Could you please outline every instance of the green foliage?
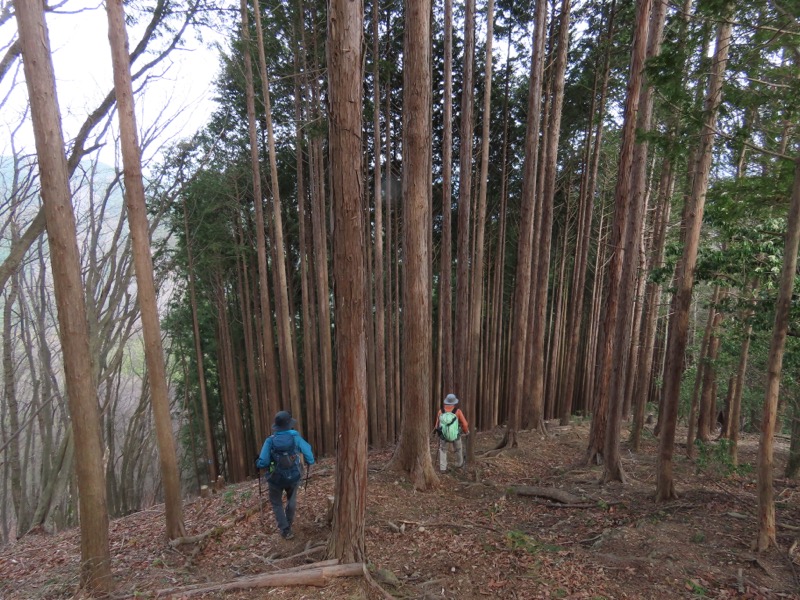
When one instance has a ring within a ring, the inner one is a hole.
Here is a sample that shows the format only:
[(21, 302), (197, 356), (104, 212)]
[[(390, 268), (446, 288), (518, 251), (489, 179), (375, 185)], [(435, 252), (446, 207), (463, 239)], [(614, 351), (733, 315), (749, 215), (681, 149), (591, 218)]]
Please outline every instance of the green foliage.
[(697, 596), (705, 597), (709, 591), (707, 589), (694, 580), (687, 580), (686, 585), (687, 589)]
[(738, 465), (734, 465), (730, 456), (730, 441), (723, 438), (714, 443), (705, 443), (699, 439), (695, 439), (695, 445), (698, 451), (695, 462), (698, 473), (713, 468), (715, 472), (720, 473), (727, 477), (734, 474), (744, 475), (752, 472), (752, 466), (746, 463)]
[(521, 550), (532, 555), (536, 555), (542, 552), (557, 552), (561, 550), (561, 547), (543, 542), (536, 539), (519, 530), (511, 530), (506, 533), (506, 541), (508, 546), (513, 550)]

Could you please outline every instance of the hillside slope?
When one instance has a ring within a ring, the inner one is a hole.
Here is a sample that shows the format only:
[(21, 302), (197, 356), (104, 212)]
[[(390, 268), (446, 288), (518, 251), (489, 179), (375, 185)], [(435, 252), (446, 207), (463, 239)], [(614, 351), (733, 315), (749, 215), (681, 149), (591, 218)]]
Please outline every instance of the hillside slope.
[[(642, 455), (622, 450), (629, 483), (599, 486), (600, 466), (575, 466), (584, 454), (589, 425), (580, 422), (568, 427), (551, 426), (548, 438), (523, 432), (520, 449), (480, 456), (465, 472), (451, 470), (436, 491), (415, 492), (397, 473), (384, 471), (390, 452), (371, 453), (366, 533), (368, 556), (376, 586), (359, 577), (333, 579), (325, 588), (295, 587), (205, 593), (204, 598), (516, 598), (800, 598), (800, 557), (795, 544), (800, 534), (800, 485), (780, 478), (788, 443), (780, 442), (776, 459), (776, 495), (781, 549), (757, 557), (748, 548), (755, 535), (755, 482), (752, 470), (726, 475), (727, 466), (710, 451), (693, 464), (680, 455), (676, 461), (679, 500), (662, 506), (653, 503), (656, 440), (648, 434)], [(111, 522), (113, 570), (119, 598), (186, 597), (187, 586), (226, 582), (322, 559), (328, 532), (327, 497), (333, 493), (333, 460), (328, 458), (317, 465), (306, 488), (300, 491), (295, 539), (286, 542), (278, 536), (265, 494), (260, 496), (257, 480), (229, 487), (210, 498), (190, 501), (185, 510), (188, 536), (211, 532), (199, 542), (172, 547), (164, 539), (162, 505)], [(14, 545), (0, 548), (0, 598), (42, 599), (72, 598), (77, 582), (79, 542), (77, 529), (53, 535), (30, 535)], [(573, 494), (566, 504), (541, 497), (513, 494), (512, 486), (546, 488), (520, 491)], [(742, 463), (755, 463), (757, 437), (744, 435), (740, 455)], [(500, 431), (477, 435), (478, 455), (495, 447)]]

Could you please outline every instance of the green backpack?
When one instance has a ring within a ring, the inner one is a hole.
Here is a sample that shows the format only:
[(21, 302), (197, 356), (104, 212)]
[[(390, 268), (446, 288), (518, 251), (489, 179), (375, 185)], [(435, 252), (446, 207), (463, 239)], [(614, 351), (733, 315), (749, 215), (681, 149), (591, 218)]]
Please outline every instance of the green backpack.
[(460, 428), (458, 418), (455, 412), (443, 412), (440, 417), (440, 428), (443, 439), (448, 442), (453, 442), (457, 440), (460, 432)]

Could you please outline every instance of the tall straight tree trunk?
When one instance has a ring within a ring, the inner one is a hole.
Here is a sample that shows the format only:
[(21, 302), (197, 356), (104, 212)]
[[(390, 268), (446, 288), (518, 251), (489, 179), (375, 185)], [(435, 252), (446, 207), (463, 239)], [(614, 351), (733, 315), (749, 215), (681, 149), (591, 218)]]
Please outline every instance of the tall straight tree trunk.
[(374, 195), (375, 227), (374, 241), (375, 331), (377, 410), (379, 419), (377, 444), (379, 448), (385, 447), (388, 439), (386, 361), (386, 321), (384, 275), (383, 214), (381, 180), (381, 164), (382, 156), (381, 149), (380, 106), (379, 6), (379, 0), (372, 0), (373, 4), (373, 93), (374, 129)]
[(584, 414), (590, 413), (593, 408), (595, 382), (593, 366), (597, 364), (601, 309), (603, 302), (603, 282), (606, 269), (606, 259), (608, 251), (607, 242), (610, 227), (607, 223), (604, 204), (601, 199), (600, 205), (601, 213), (598, 228), (598, 232), (594, 270), (594, 274), (589, 322), (587, 326), (587, 336), (585, 366), (583, 376), (583, 393), (581, 397), (581, 408)]
[(561, 232), (561, 244), (559, 261), (560, 265), (556, 291), (552, 306), (552, 330), (547, 352), (549, 359), (545, 392), (545, 419), (552, 419), (556, 412), (556, 403), (558, 399), (559, 373), (562, 365), (561, 356), (561, 345), (563, 337), (564, 301), (566, 294), (565, 273), (566, 267), (567, 245), (569, 234), (569, 186), (566, 192), (567, 200), (568, 198), (565, 222)]
[(697, 362), (697, 368), (690, 406), (690, 411), (688, 420), (687, 443), (687, 457), (693, 457), (693, 448), (696, 435), (697, 412), (704, 373), (707, 367), (707, 357), (709, 353), (710, 342), (714, 325), (714, 320), (719, 299), (720, 290), (720, 286), (715, 286), (710, 305), (704, 333), (699, 350), (699, 358)]
[[(295, 153), (296, 159), (297, 199), (302, 321), (304, 394), (306, 402), (306, 430), (308, 437), (319, 451), (321, 448), (319, 430), (321, 424), (318, 409), (319, 398), (317, 394), (317, 371), (315, 367), (312, 316), (313, 304), (310, 298), (310, 281), (306, 231), (306, 187), (304, 163), (303, 120), (304, 81), (298, 76), (294, 80)], [(298, 0), (297, 5), (293, 49), (295, 70), (298, 74), (306, 71), (306, 63), (301, 53), (305, 47), (304, 24), (303, 17), (304, 13), (303, 0)]]
[(475, 39), (475, 0), (465, 0), (464, 39), (460, 133), (457, 260), (455, 345), (454, 344), (455, 392), (465, 407), (470, 407), (472, 393), (469, 389), (469, 380), (471, 347), (470, 340), (470, 238), (472, 179), (474, 67)]
[(150, 246), (149, 227), (142, 176), (141, 157), (136, 126), (129, 58), (128, 39), (122, 0), (108, 0), (106, 4), (109, 26), (109, 38), (111, 49), (124, 169), (125, 195), (131, 237), (139, 303), (143, 328), (145, 357), (151, 392), (151, 400), (165, 500), (167, 538), (174, 539), (185, 536), (180, 478), (169, 406), (170, 401), (165, 368)]
[(265, 377), (268, 413), (273, 416), (281, 407), (278, 376), (276, 369), (275, 350), (272, 325), (271, 306), (269, 294), (266, 252), (266, 242), (264, 230), (263, 198), (261, 183), (255, 115), (255, 106), (251, 56), (250, 51), (250, 32), (248, 18), (247, 0), (240, 0), (242, 26), (245, 86), (253, 188), (259, 283), (259, 293), (261, 320), (261, 332), (263, 352), (262, 357)]
[(538, 142), (541, 116), (541, 99), (544, 71), (546, 14), (547, 10), (546, 0), (536, 0), (533, 40), (525, 142), (525, 156), (523, 166), (523, 186), (521, 198), (521, 213), (517, 254), (517, 267), (513, 301), (512, 331), (516, 334), (511, 337), (509, 380), (509, 413), (507, 433), (500, 446), (517, 447), (517, 433), (521, 427), (524, 393), (526, 336), (530, 301), (531, 261), (534, 226), (534, 210), (539, 148)]
[(240, 408), (235, 363), (233, 352), (233, 342), (231, 336), (224, 282), (218, 272), (215, 277), (217, 313), (217, 322), (219, 377), (220, 394), (225, 422), (224, 428), (226, 441), (228, 477), (232, 482), (239, 482), (247, 479), (249, 462), (245, 456), (244, 431)]
[[(494, 0), (489, 0), (487, 11), (487, 30), (484, 87), (481, 153), (478, 200), (475, 217), (475, 239), (472, 267), (472, 284), (469, 328), (470, 326), (469, 340), (471, 344), (469, 362), (470, 368), (467, 374), (469, 379), (466, 403), (467, 413), (474, 419), (477, 427), (478, 372), (484, 370), (479, 367), (482, 324), (484, 273), (484, 255), (488, 174), (491, 111), (492, 55), (494, 8)], [(474, 445), (471, 438), (467, 438), (467, 448), (468, 459), (471, 464), (474, 458)]]
[(773, 468), (774, 438), (784, 350), (789, 321), (797, 263), (798, 246), (800, 242), (800, 156), (795, 161), (795, 167), (792, 196), (787, 222), (787, 227), (781, 276), (768, 362), (767, 384), (761, 422), (761, 431), (758, 456), (758, 531), (754, 546), (755, 551), (763, 552), (776, 544), (776, 527), (773, 482)]
[[(393, 231), (394, 227), (392, 205), (392, 139), (391, 106), (391, 84), (387, 81), (385, 92), (385, 115), (384, 119), (386, 128), (385, 155), (386, 159), (385, 187), (384, 191), (386, 223), (385, 251), (386, 269), (386, 298), (387, 312), (386, 333), (387, 395), (387, 420), (388, 424), (387, 435), (387, 440), (393, 443), (397, 438), (397, 424), (399, 417), (396, 408), (397, 390), (396, 386), (395, 351), (395, 332), (394, 328), (395, 318), (394, 301), (396, 297), (394, 293), (394, 271), (395, 262), (393, 258)], [(390, 28), (390, 11), (387, 11), (387, 32)]]
[[(331, 327), (331, 302), (328, 267), (325, 176), (322, 139), (319, 135), (311, 139), (309, 146), (309, 159), (312, 183), (311, 188), (312, 198), (311, 211), (314, 254), (314, 269), (318, 309), (319, 347), (319, 356), (321, 387), (320, 395), (324, 452), (333, 452), (335, 448), (333, 357)], [(322, 120), (320, 108), (323, 102), (320, 91), (318, 77), (310, 76), (310, 114), (311, 122), (318, 122)], [(314, 24), (311, 43), (313, 61), (311, 66), (313, 74), (319, 72), (317, 45), (318, 33), (316, 23), (324, 22), (317, 18), (317, 8), (312, 8), (312, 20)]]
[[(660, 307), (661, 287), (657, 282), (648, 281), (644, 303), (645, 311), (642, 343), (634, 395), (635, 400), (633, 425), (630, 440), (631, 451), (639, 452), (641, 440), (641, 432), (644, 425), (645, 412), (649, 391), (655, 356), (655, 345)], [(669, 220), (671, 205), (670, 201), (674, 187), (675, 173), (672, 161), (668, 157), (662, 166), (659, 187), (658, 212), (652, 246), (651, 270), (662, 267), (667, 227)]]
[[(647, 203), (647, 170), (648, 144), (645, 138), (633, 147), (632, 171), (627, 188), (618, 188), (621, 193), (627, 195), (630, 208), (625, 217), (626, 221), (623, 251), (619, 258), (623, 261), (620, 275), (617, 312), (612, 355), (613, 362), (610, 386), (609, 429), (610, 436), (606, 436), (605, 455), (612, 455), (606, 463), (606, 471), (613, 480), (617, 478), (614, 463), (618, 462), (621, 421), (625, 401), (626, 384), (631, 366), (628, 362), (631, 347), (636, 280), (636, 274), (639, 268), (639, 249)], [(667, 4), (666, 0), (652, 0), (652, 17), (641, 23), (645, 46), (645, 60), (652, 60), (660, 54)], [(635, 116), (634, 139), (638, 132), (649, 132), (652, 118), (654, 89), (647, 83), (644, 73), (637, 73), (640, 89), (638, 101), (638, 112)]]
[[(215, 455), (212, 428), (209, 413), (203, 354), (200, 333), (198, 314), (192, 245), (188, 223), (188, 213), (186, 205), (186, 200), (184, 197), (183, 202), (184, 230), (186, 239), (188, 282), (193, 331), (199, 391), (204, 427), (204, 434), (206, 446), (206, 463), (208, 467), (209, 482), (216, 481), (218, 470), (217, 459)], [(258, 398), (254, 398), (254, 402), (258, 402)]]
[[(16, 537), (20, 538), (27, 532), (29, 524), (30, 500), (26, 483), (26, 471), (23, 467), (20, 440), (22, 433), (17, 385), (17, 369), (14, 356), (15, 335), (12, 326), (14, 319), (14, 306), (17, 302), (19, 294), (19, 274), (15, 273), (10, 277), (11, 283), (4, 301), (3, 312), (3, 355), (2, 359), (3, 371), (3, 395), (7, 410), (10, 438), (3, 445), (8, 448), (7, 459), (10, 469), (11, 496), (16, 523)], [(16, 238), (16, 224), (12, 223), (13, 232), (12, 236)]]
[[(704, 442), (708, 442), (711, 434), (711, 411), (710, 406), (712, 402), (712, 391), (715, 379), (714, 363), (719, 345), (719, 339), (716, 334), (723, 316), (716, 305), (725, 297), (725, 292), (718, 288), (716, 292), (717, 300), (710, 310), (710, 325), (705, 350), (700, 359), (703, 363), (702, 376), (698, 375), (701, 384), (700, 389), (699, 400), (696, 404), (697, 411), (691, 416), (697, 418), (696, 437)], [(692, 445), (695, 439), (691, 439)], [(694, 425), (690, 423), (690, 428)]]
[(705, 102), (705, 120), (701, 134), (691, 191), (685, 213), (685, 240), (682, 256), (676, 271), (676, 291), (672, 298), (664, 379), (663, 401), (664, 407), (660, 435), (657, 474), (656, 501), (665, 501), (676, 497), (672, 467), (672, 461), (680, 391), (680, 384), (684, 367), (684, 355), (687, 342), (689, 313), (700, 232), (711, 164), (717, 113), (720, 104), (723, 79), (729, 51), (732, 25), (727, 16), (731, 9), (729, 4), (724, 19), (718, 28), (716, 45), (709, 78), (708, 95)]
[[(487, 379), (487, 395), (492, 401), (491, 413), (488, 423), (484, 423), (486, 428), (495, 428), (499, 422), (499, 413), (502, 384), (507, 378), (502, 367), (503, 361), (504, 272), (505, 268), (507, 214), (507, 202), (508, 198), (507, 185), (508, 156), (509, 96), (511, 65), (509, 44), (507, 49), (505, 87), (503, 105), (503, 141), (501, 165), (499, 232), (494, 271), (495, 281), (493, 295), (493, 316), (492, 335), (490, 344), (491, 352), (490, 373)], [(509, 29), (509, 38), (513, 30)]]
[[(639, 364), (641, 332), (641, 323), (644, 307), (644, 291), (647, 275), (647, 258), (645, 237), (641, 236), (640, 241), (638, 264), (640, 268), (635, 282), (634, 304), (628, 361), (629, 368), (625, 376), (624, 401), (622, 417), (626, 421), (631, 413), (633, 389)], [(646, 201), (645, 206), (645, 212), (649, 210)]]
[(628, 229), (633, 227), (630, 214), (632, 203), (631, 193), (632, 169), (634, 162), (636, 125), (643, 80), (643, 70), (646, 53), (651, 4), (651, 0), (645, 0), (636, 4), (636, 17), (629, 78), (624, 109), (624, 120), (617, 178), (614, 195), (614, 216), (611, 225), (611, 255), (607, 273), (607, 290), (604, 304), (605, 310), (598, 360), (594, 406), (589, 446), (587, 450), (586, 462), (592, 462), (602, 455), (604, 459), (603, 481), (624, 481), (624, 476), (619, 459), (619, 432), (623, 400), (613, 393), (614, 378), (614, 365), (621, 360), (621, 349), (617, 344), (619, 338), (616, 334), (618, 318), (625, 319), (627, 315), (618, 315), (623, 287), (623, 268), (625, 259), (629, 258), (626, 245)]
[[(595, 185), (599, 168), (601, 145), (604, 127), (605, 104), (610, 76), (610, 63), (616, 3), (612, 0), (608, 14), (607, 32), (605, 41), (606, 45), (600, 94), (597, 104), (597, 123), (594, 134), (594, 142), (592, 146), (591, 121), (587, 138), (587, 158), (589, 147), (593, 148), (590, 162), (586, 170), (588, 175), (581, 181), (580, 202), (581, 218), (578, 231), (578, 247), (576, 252), (571, 289), (571, 299), (566, 349), (567, 355), (566, 361), (565, 386), (560, 413), (560, 425), (568, 425), (573, 408), (576, 388), (577, 353), (580, 349), (578, 342), (582, 323), (588, 261), (592, 230), (593, 209), (595, 201)], [(594, 94), (590, 114), (594, 115)]]
[(454, 383), (452, 301), (452, 130), (452, 99), (453, 95), (452, 72), (453, 51), (452, 47), (453, 11), (452, 0), (444, 0), (444, 80), (443, 107), (442, 174), (442, 247), (440, 263), (440, 289), (439, 293), (440, 303), (439, 309), (441, 328), (442, 388), (439, 392), (443, 396), (455, 392)]
[[(264, 414), (260, 401), (257, 377), (257, 369), (255, 361), (256, 353), (252, 326), (251, 299), (249, 287), (248, 265), (245, 252), (239, 250), (237, 254), (237, 292), (242, 318), (242, 325), (246, 370), (245, 376), (241, 378), (242, 382), (247, 381), (249, 392), (249, 405), (252, 416), (252, 431), (255, 438), (255, 445), (247, 448), (258, 448), (267, 435), (268, 416)], [(240, 250), (248, 247), (245, 242), (243, 227), (237, 214), (235, 226)]]
[[(368, 435), (368, 444), (375, 445), (378, 435), (378, 427), (379, 415), (377, 410), (376, 393), (375, 365), (374, 324), (373, 316), (374, 306), (372, 264), (373, 256), (372, 237), (369, 194), (365, 192), (362, 196), (362, 208), (361, 215), (365, 241), (362, 247), (364, 255), (364, 281), (365, 287), (364, 312), (366, 356)], [(362, 150), (362, 185), (364, 190), (368, 189), (367, 173), (369, 169), (366, 163), (367, 153), (365, 136), (361, 138), (364, 143)]]
[(289, 294), (286, 270), (285, 250), (276, 154), (273, 128), (268, 74), (266, 64), (259, 0), (253, 0), (262, 91), (265, 113), (270, 169), (271, 192), (273, 201), (274, 242), (276, 259), (275, 266), (277, 277), (276, 303), (279, 340), (279, 356), (281, 367), (281, 379), (288, 379), (289, 398), (283, 398), (284, 405), (291, 407), (292, 415), (298, 422), (298, 428), (302, 427), (302, 420), (297, 364), (295, 356), (292, 321), (289, 311)]
[[(324, 183), (323, 150), (320, 140), (312, 140), (310, 153), (315, 170), (311, 212), (312, 218), (312, 232), (314, 251), (314, 272), (316, 280), (316, 293), (318, 309), (319, 347), (320, 356), (322, 423), (325, 453), (335, 450), (334, 409), (333, 355), (331, 329), (331, 310), (328, 265), (326, 212), (326, 196)], [(319, 100), (319, 93), (312, 93), (312, 106)], [(312, 83), (312, 90), (316, 86)]]
[(531, 361), (532, 384), (530, 393), (532, 398), (532, 416), (531, 427), (544, 432), (545, 351), (546, 321), (554, 205), (555, 201), (557, 166), (557, 155), (563, 104), (566, 65), (569, 46), (570, 0), (562, 0), (560, 14), (556, 57), (554, 65), (552, 95), (550, 99), (550, 122), (546, 130), (542, 190), (542, 211), (538, 224), (539, 232), (537, 249), (536, 279), (532, 282), (534, 297), (530, 300), (534, 303), (532, 352)]
[[(747, 369), (748, 359), (753, 326), (752, 322), (753, 312), (752, 308), (745, 312), (744, 320), (746, 324), (740, 352), (740, 358), (736, 373), (736, 379), (725, 426), (729, 445), (729, 455), (734, 466), (738, 466), (738, 446), (740, 426), (742, 392), (744, 385), (744, 380)], [(752, 294), (751, 305), (755, 303), (755, 279), (747, 288), (748, 292)]]
[(364, 561), (365, 553), (364, 533), (367, 485), (367, 403), (365, 309), (365, 271), (363, 247), (366, 241), (362, 218), (362, 101), (363, 69), (361, 59), (363, 35), (363, 5), (360, 0), (331, 0), (328, 16), (327, 60), (329, 84), (329, 130), (331, 165), (331, 187), (334, 223), (334, 261), (337, 359), (336, 388), (337, 457), (333, 526), (328, 545), (328, 556), (347, 563)]
[(93, 379), (86, 308), (66, 160), (47, 26), (44, 17), (44, 4), (39, 0), (27, 0), (14, 3), (38, 159), (42, 198), (47, 229), (70, 415), (75, 442), (76, 461), (75, 466), (79, 495), (81, 546), (80, 585), (93, 593), (106, 594), (113, 589), (110, 562), (106, 489), (102, 457), (102, 435), (97, 391)]
[(391, 463), (392, 467), (407, 472), (414, 487), (421, 490), (432, 488), (437, 482), (429, 449), (430, 414), (431, 298), (428, 232), (431, 226), (431, 83), (430, 0), (405, 0), (403, 102), (403, 148), (408, 157), (403, 169), (403, 256), (404, 262), (403, 285), (403, 407), (399, 442)]

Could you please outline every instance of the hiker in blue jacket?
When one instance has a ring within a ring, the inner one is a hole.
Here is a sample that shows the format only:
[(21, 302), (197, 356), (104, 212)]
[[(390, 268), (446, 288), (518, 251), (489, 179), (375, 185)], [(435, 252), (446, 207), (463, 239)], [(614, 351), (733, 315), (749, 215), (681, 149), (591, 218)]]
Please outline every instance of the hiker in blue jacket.
[[(308, 468), (315, 462), (311, 446), (294, 428), (297, 422), (288, 411), (280, 411), (276, 414), (272, 428), (273, 434), (266, 439), (256, 463), (257, 468), (268, 469), (267, 479), (269, 490), (269, 499), (279, 528), (284, 539), (294, 538), (291, 528), (295, 515), (297, 501), (297, 492), (302, 476), (300, 457), (301, 453)], [(283, 502), (284, 491), (287, 499), (285, 509)]]

